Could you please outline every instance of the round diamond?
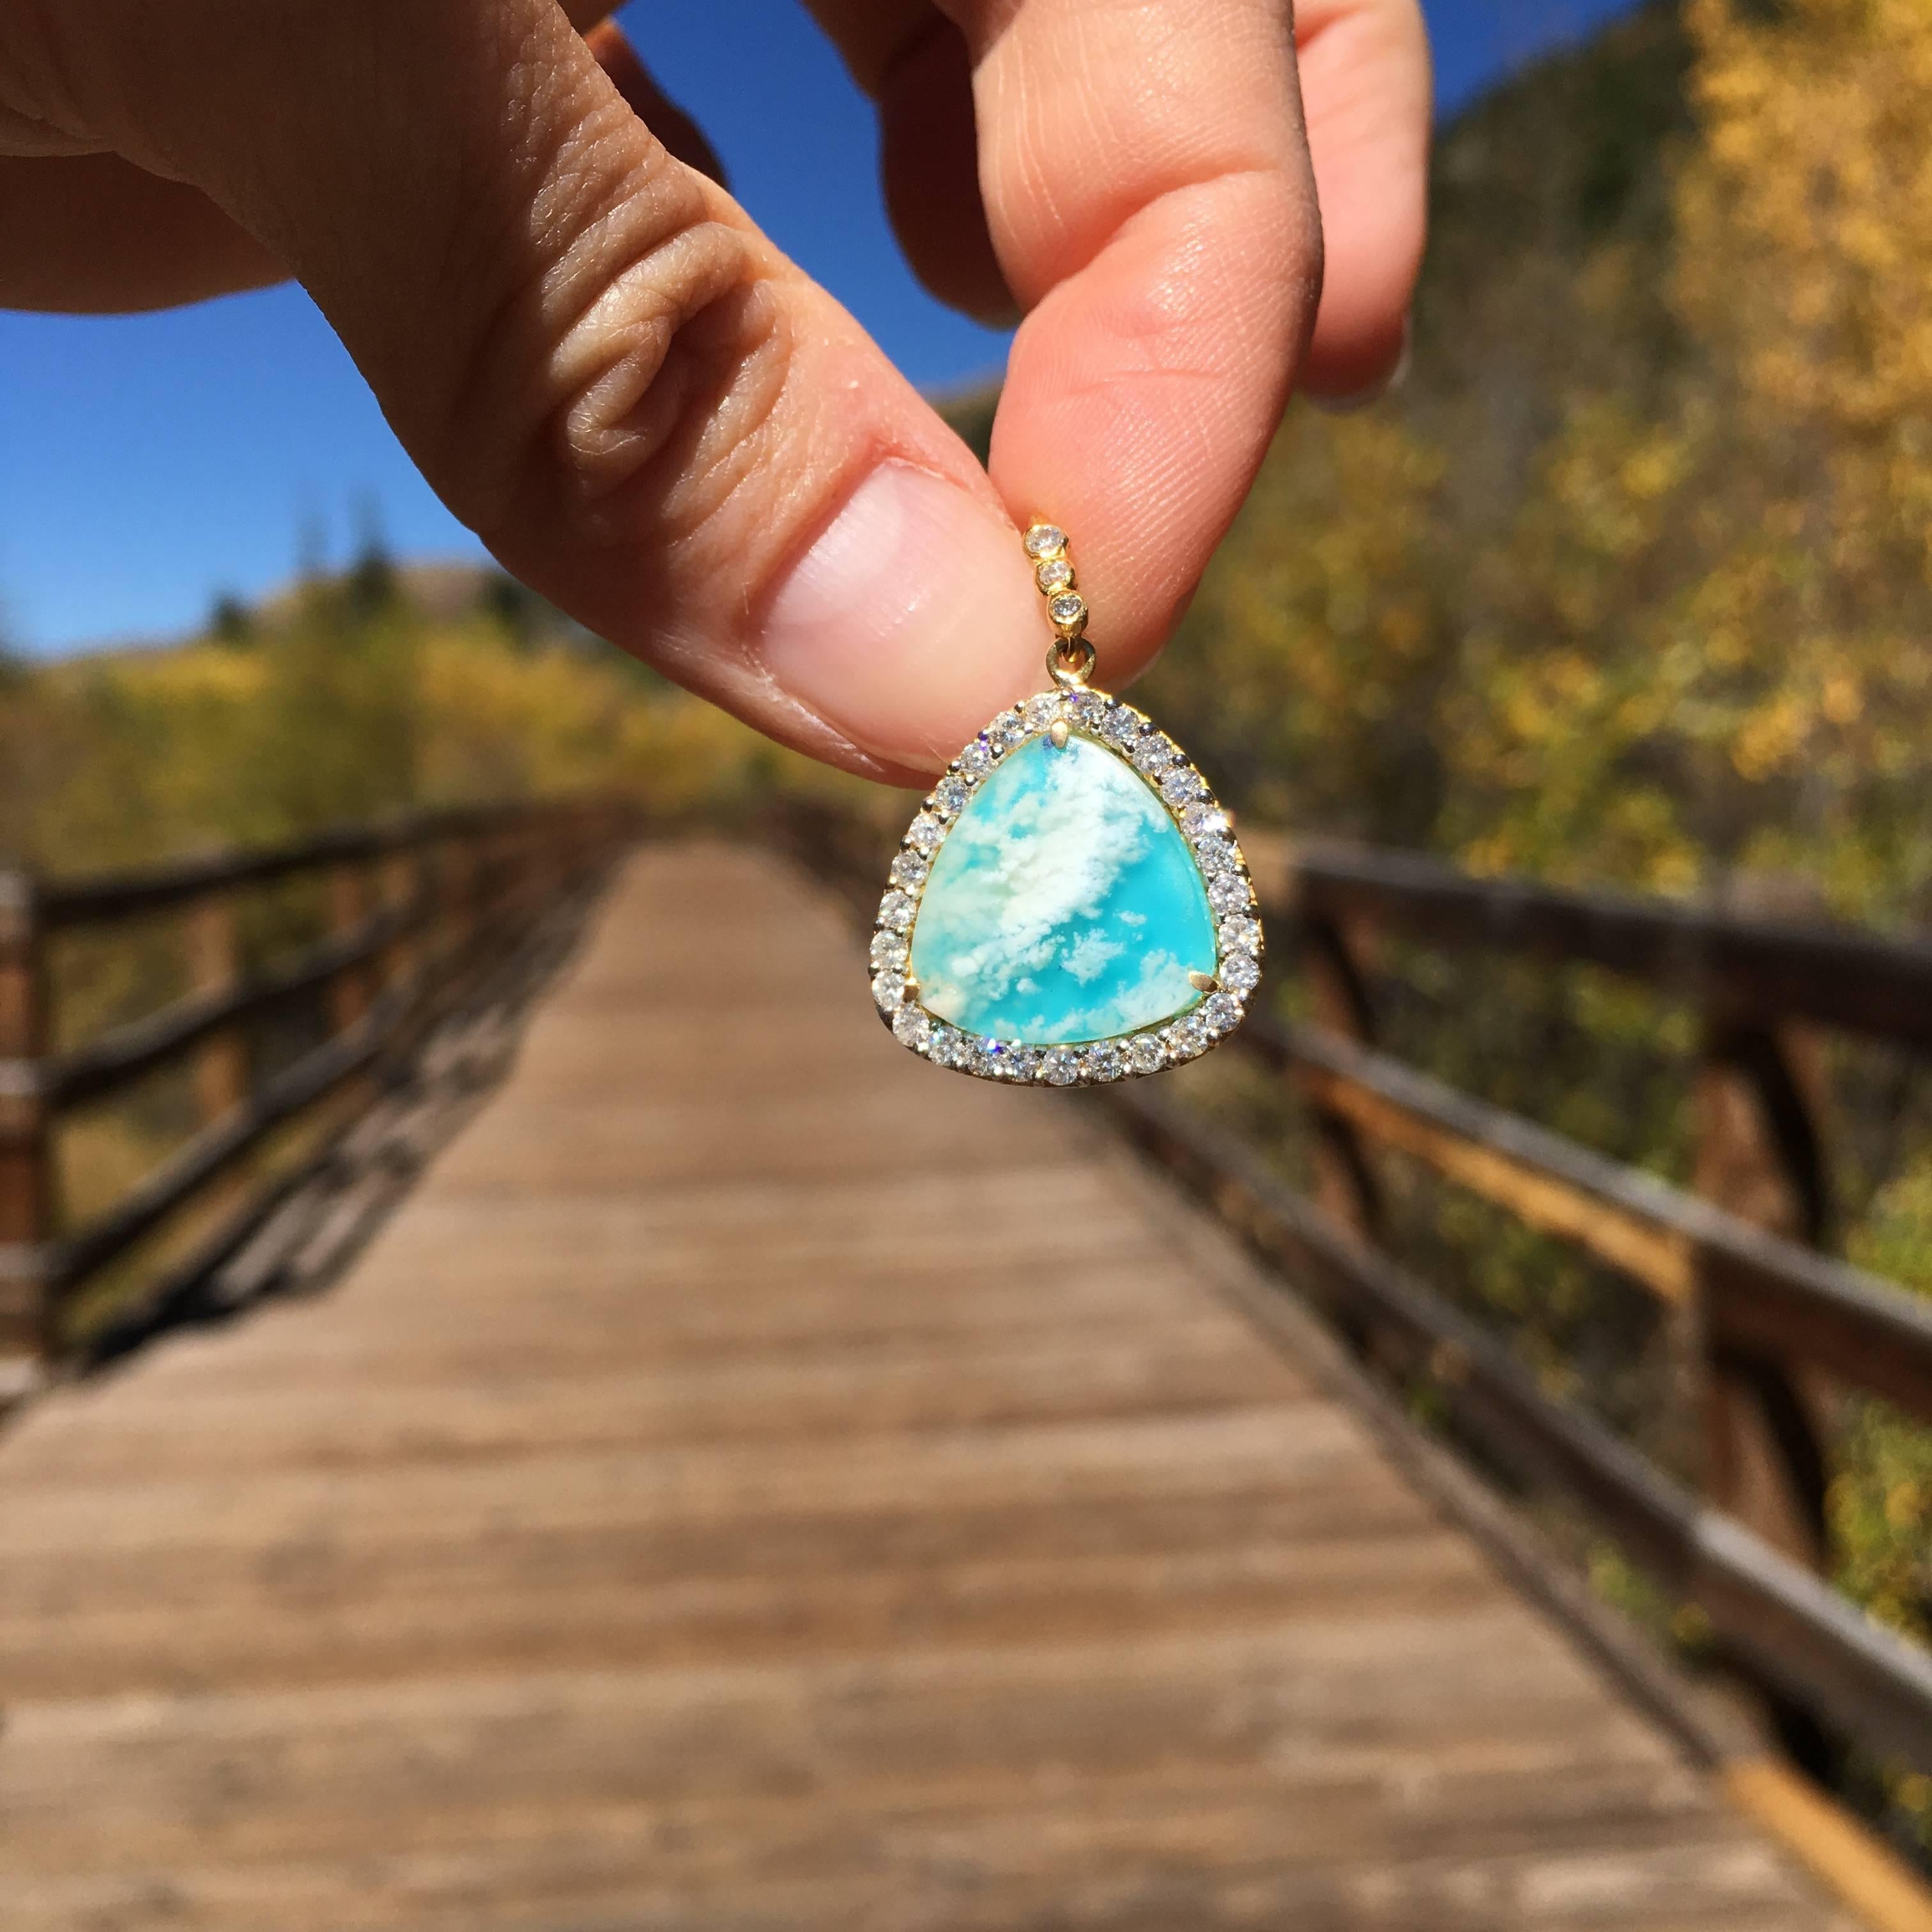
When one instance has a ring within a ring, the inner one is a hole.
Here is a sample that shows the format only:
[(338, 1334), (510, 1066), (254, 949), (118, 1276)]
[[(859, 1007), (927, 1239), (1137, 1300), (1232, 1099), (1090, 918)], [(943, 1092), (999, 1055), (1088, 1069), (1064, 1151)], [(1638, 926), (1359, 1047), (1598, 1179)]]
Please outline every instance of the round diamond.
[(1262, 929), (1258, 921), (1251, 917), (1238, 916), (1222, 920), (1218, 928), (1218, 941), (1222, 954), (1240, 952), (1252, 952), (1258, 951), (1262, 941)]
[(1078, 1083), (1082, 1072), (1082, 1056), (1077, 1051), (1063, 1048), (1048, 1050), (1043, 1056), (1041, 1070), (1046, 1082), (1060, 1087)]
[(1174, 746), (1164, 734), (1150, 731), (1141, 736), (1133, 746), (1132, 756), (1134, 764), (1143, 772), (1156, 776), (1174, 761), (1176, 754)]
[(890, 871), (891, 880), (896, 885), (910, 890), (916, 889), (923, 884), (930, 869), (926, 860), (914, 852), (902, 852), (895, 859)]
[(1244, 995), (1252, 991), (1260, 979), (1260, 967), (1251, 956), (1237, 952), (1223, 962), (1217, 976), (1222, 986), (1231, 992)]
[(929, 1060), (942, 1066), (955, 1066), (962, 1064), (970, 1051), (968, 1038), (951, 1027), (941, 1024), (933, 1026), (925, 1050)]
[(1200, 839), (1196, 847), (1197, 859), (1203, 872), (1210, 876), (1235, 870), (1238, 859), (1234, 848), (1227, 839), (1215, 837)]
[(938, 808), (949, 818), (955, 817), (962, 810), (970, 796), (972, 788), (969, 782), (962, 776), (952, 776), (942, 778), (934, 790), (934, 798)]
[(879, 916), (880, 925), (893, 932), (902, 932), (911, 923), (915, 910), (915, 902), (910, 896), (903, 890), (894, 890), (888, 892), (881, 900)]
[(895, 1036), (907, 1046), (917, 1051), (924, 1046), (931, 1035), (932, 1024), (927, 1015), (915, 1004), (909, 1003), (900, 1006), (892, 1016), (892, 1027)]
[(1070, 561), (1063, 556), (1041, 562), (1036, 570), (1036, 581), (1042, 592), (1050, 595), (1072, 586), (1074, 574)]
[(1028, 729), (1036, 732), (1046, 730), (1063, 716), (1062, 699), (1058, 692), (1039, 694), (1025, 701), (1022, 711)]
[(928, 854), (935, 849), (943, 839), (945, 828), (941, 820), (931, 813), (922, 812), (914, 820), (907, 835), (907, 843), (920, 854)]
[(1250, 903), (1247, 881), (1238, 871), (1222, 874), (1211, 880), (1208, 890), (1209, 902), (1217, 914), (1246, 913)]
[(1182, 827), (1190, 839), (1198, 840), (1227, 835), (1232, 826), (1226, 812), (1210, 802), (1191, 804), (1182, 815)]
[(896, 971), (880, 971), (872, 981), (872, 988), (875, 1003), (884, 1010), (890, 1012), (899, 1006), (904, 991), (904, 982), (902, 976)]
[(1054, 596), (1048, 603), (1048, 614), (1056, 626), (1070, 626), (1078, 622), (1086, 614), (1087, 608), (1083, 598), (1076, 592), (1067, 591)]
[(1008, 1072), (1006, 1061), (1010, 1049), (1005, 1043), (994, 1038), (981, 1037), (970, 1042), (970, 1064), (974, 1071), (990, 1078), (1006, 1078)]
[(1089, 1077), (1097, 1081), (1108, 1082), (1119, 1078), (1127, 1070), (1126, 1056), (1119, 1043), (1111, 1042), (1102, 1042), (1088, 1047), (1085, 1053), (1086, 1069)]
[(1023, 740), (1028, 734), (1028, 728), (1016, 710), (1004, 713), (989, 728), (986, 734), (995, 752), (1003, 754)]
[(1205, 788), (1198, 774), (1184, 765), (1174, 764), (1162, 773), (1160, 783), (1164, 796), (1178, 805), (1198, 796)]
[(1126, 1056), (1134, 1072), (1149, 1073), (1157, 1070), (1164, 1063), (1165, 1051), (1159, 1036), (1151, 1034), (1144, 1034), (1134, 1036), (1127, 1044)]
[(1040, 1050), (1036, 1047), (1016, 1043), (1009, 1045), (1006, 1058), (1006, 1064), (1008, 1076), (1017, 1081), (1030, 1082), (1036, 1078), (1040, 1070), (1041, 1056)]
[(1197, 1058), (1212, 1045), (1212, 1037), (1204, 1022), (1198, 1013), (1186, 1016), (1167, 1028), (1163, 1036), (1169, 1058), (1177, 1062)]
[(1218, 1037), (1232, 1031), (1240, 1023), (1243, 1011), (1240, 1001), (1231, 994), (1225, 992), (1212, 994), (1198, 1009), (1198, 1016), (1210, 1031)]
[(1144, 719), (1130, 706), (1117, 704), (1106, 718), (1103, 728), (1108, 737), (1124, 748), (1131, 748), (1142, 734)]
[(1067, 540), (1064, 531), (1051, 524), (1040, 524), (1032, 526), (1025, 534), (1024, 542), (1027, 555), (1036, 561), (1049, 557), (1066, 549)]
[(905, 939), (895, 932), (875, 932), (871, 940), (869, 962), (874, 972), (902, 970), (906, 963), (909, 950)]
[(957, 761), (962, 772), (970, 778), (977, 778), (992, 767), (996, 754), (983, 737), (978, 737), (966, 747)]
[(1067, 693), (1064, 699), (1065, 712), (1071, 722), (1084, 730), (1097, 734), (1103, 734), (1111, 701), (1096, 692), (1082, 688)]

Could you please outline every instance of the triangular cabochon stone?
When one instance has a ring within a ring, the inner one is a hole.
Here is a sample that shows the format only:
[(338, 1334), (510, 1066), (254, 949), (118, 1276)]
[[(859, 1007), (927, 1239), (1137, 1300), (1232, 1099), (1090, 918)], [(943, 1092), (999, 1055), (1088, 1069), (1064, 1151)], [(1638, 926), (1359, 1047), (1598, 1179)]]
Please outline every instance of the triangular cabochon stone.
[(1162, 802), (1136, 770), (1099, 744), (1075, 735), (1061, 748), (1036, 737), (1012, 754), (976, 790), (934, 856), (913, 932), (910, 963), (922, 1006), (968, 1032), (1037, 1046), (1091, 1041), (1126, 1034), (1174, 1017), (1201, 1000), (1188, 975), (1216, 970), (1216, 931), (1202, 878), (1186, 841)]

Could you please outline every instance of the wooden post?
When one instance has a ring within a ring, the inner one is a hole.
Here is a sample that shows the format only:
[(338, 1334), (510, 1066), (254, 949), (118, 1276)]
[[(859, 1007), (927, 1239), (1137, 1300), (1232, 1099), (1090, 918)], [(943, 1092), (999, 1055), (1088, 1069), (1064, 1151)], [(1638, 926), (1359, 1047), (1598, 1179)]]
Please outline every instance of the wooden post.
[[(1376, 1023), (1367, 979), (1341, 926), (1318, 914), (1304, 916), (1299, 926), (1302, 969), (1310, 987), (1317, 1019), (1329, 1030), (1363, 1045), (1373, 1044)], [(1317, 1107), (1314, 1112), (1316, 1198), (1324, 1211), (1366, 1241), (1373, 1241), (1381, 1232), (1384, 1217), (1381, 1190), (1364, 1140), (1351, 1120), (1330, 1110)]]
[[(194, 908), (187, 922), (186, 944), (190, 982), (196, 992), (212, 994), (230, 992), (240, 982), (241, 969), (237, 922), (232, 898), (225, 892), (208, 896)], [(238, 1028), (228, 1028), (210, 1038), (198, 1049), (194, 1067), (194, 1084), (199, 1117), (205, 1124), (216, 1121), (246, 1102), (251, 1089), (247, 1043)]]
[[(1384, 1225), (1382, 1191), (1366, 1142), (1352, 1120), (1318, 1104), (1312, 1108), (1316, 1198), (1323, 1211), (1367, 1246), (1378, 1243)], [(1368, 982), (1348, 936), (1338, 922), (1305, 910), (1298, 924), (1300, 963), (1318, 1022), (1335, 1033), (1365, 1046), (1373, 1042), (1376, 1021)], [(1381, 1326), (1347, 1306), (1332, 1307), (1330, 1316), (1354, 1352), (1400, 1378), (1406, 1372), (1401, 1352)]]
[(43, 1085), (50, 1042), (44, 947), (34, 882), (25, 872), (0, 871), (0, 1404), (30, 1388), (54, 1342), (43, 1270), (54, 1230), (55, 1196), (51, 1125)]
[[(1791, 1239), (1820, 1246), (1829, 1229), (1828, 1189), (1811, 1093), (1817, 1078), (1802, 1045), (1786, 1030), (1750, 1018), (1719, 1016), (1708, 1019), (1696, 1093), (1698, 1136), (1694, 1182), (1696, 1192), (1743, 1218)], [(1704, 1398), (1704, 1486), (1713, 1499), (1796, 1561), (1820, 1570), (1827, 1564), (1825, 1393), (1798, 1364), (1726, 1342), (1721, 1334), (1708, 1338)]]
[[(428, 952), (422, 931), (418, 928), (402, 930), (383, 950), (379, 964), (380, 988), (386, 994), (411, 978), (416, 980), (407, 996), (407, 1018), (395, 1036), (392, 1052), (406, 1056), (420, 1040), (420, 1028), (434, 990), (419, 974)], [(399, 848), (386, 856), (381, 868), (381, 898), (385, 910), (406, 920), (419, 895), (423, 874), (419, 847), (412, 844)]]
[[(385, 910), (406, 918), (418, 895), (422, 874), (418, 850), (412, 846), (400, 848), (386, 857), (381, 870), (381, 898)], [(411, 970), (418, 954), (419, 934), (405, 930), (384, 950), (380, 968), (382, 982), (386, 988)]]
[[(1697, 1192), (1735, 1214), (1789, 1238), (1820, 1245), (1830, 1225), (1829, 1186), (1816, 1124), (1822, 1078), (1796, 1030), (1747, 1016), (1709, 1015), (1696, 1091), (1698, 1134), (1694, 1182)], [(1822, 1572), (1828, 1568), (1827, 1418), (1832, 1399), (1822, 1378), (1801, 1364), (1708, 1331), (1702, 1337), (1702, 1487), (1713, 1503), (1798, 1563)], [(1841, 1754), (1829, 1731), (1813, 1713), (1774, 1688), (1760, 1685), (1766, 1713), (1785, 1748), (1813, 1776), (1832, 1776)]]
[[(368, 880), (362, 866), (350, 862), (334, 866), (329, 874), (329, 927), (334, 935), (343, 938), (360, 926), (368, 916)], [(362, 967), (339, 974), (329, 992), (331, 1030), (345, 1032), (362, 1018), (370, 1004), (370, 972)]]

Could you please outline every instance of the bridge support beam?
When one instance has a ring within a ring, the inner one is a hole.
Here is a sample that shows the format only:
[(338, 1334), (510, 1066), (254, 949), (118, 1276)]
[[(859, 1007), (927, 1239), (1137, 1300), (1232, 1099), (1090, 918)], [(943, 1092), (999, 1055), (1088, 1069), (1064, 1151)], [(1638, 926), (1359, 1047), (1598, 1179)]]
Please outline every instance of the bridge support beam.
[[(1741, 1217), (1786, 1238), (1822, 1247), (1830, 1233), (1829, 1186), (1816, 1122), (1823, 1082), (1808, 1042), (1789, 1028), (1719, 1010), (1708, 1016), (1696, 1091), (1696, 1192)], [(1820, 1574), (1829, 1570), (1828, 1511), (1829, 1418), (1834, 1394), (1808, 1366), (1706, 1327), (1702, 1334), (1702, 1486), (1712, 1502), (1793, 1561)], [(1814, 1718), (1779, 1697), (1771, 1698), (1770, 1715), (1788, 1749), (1815, 1774), (1828, 1775), (1836, 1750)]]
[(44, 939), (34, 880), (23, 871), (0, 872), (0, 1407), (34, 1385), (50, 1341), (44, 1268), (54, 1222), (53, 1149), (42, 1078), (49, 1046)]

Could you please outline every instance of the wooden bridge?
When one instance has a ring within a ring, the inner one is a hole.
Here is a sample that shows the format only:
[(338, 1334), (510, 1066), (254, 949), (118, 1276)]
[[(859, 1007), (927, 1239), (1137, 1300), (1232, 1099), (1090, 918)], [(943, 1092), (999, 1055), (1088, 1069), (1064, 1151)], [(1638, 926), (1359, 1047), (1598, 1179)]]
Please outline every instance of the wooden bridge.
[[(57, 1372), (0, 1439), (0, 1922), (10, 1932), (697, 1932), (837, 1927), (1027, 1932), (1926, 1932), (1932, 1910), (1905, 1864), (1610, 1620), (1282, 1288), (1273, 1257), (1328, 1304), (1354, 1283), (1354, 1340), (1385, 1366), (1407, 1348), (1691, 1594), (1777, 1689), (1893, 1750), (1925, 1743), (1932, 1675), (1788, 1556), (1562, 1414), (1337, 1220), (1317, 1216), (1156, 1088), (1123, 1089), (1122, 1109), (939, 1076), (887, 1040), (866, 1004), (856, 942), (832, 892), (763, 849), (670, 842), (625, 856), (496, 1090), (420, 1075), (476, 1047), (446, 985), (500, 1017), (518, 994), (477, 990), (527, 955), (557, 878), (604, 865), (621, 826), (580, 818), (550, 832), (458, 826), (302, 855), (335, 880), (332, 932), (292, 968), (254, 978), (218, 922), (185, 1000), (92, 1047), (62, 1046), (45, 1012), (46, 935), (86, 920), (204, 906), (226, 874), (38, 899), (0, 953), (0, 1022), (14, 1027), (7, 1183), (15, 1333)], [(1275, 1029), (1259, 1051), (1303, 1072), (1334, 1121), (1462, 1165), (1545, 1224), (1763, 1310), (1775, 1300), (1837, 1367), (1865, 1336), (1886, 1388), (1912, 1382), (1918, 1307), (1784, 1243), (1453, 1106), (1338, 1034)], [(173, 1058), (190, 1062), (209, 1122), (141, 1192), (64, 1232), (46, 1220), (60, 1108)], [(266, 1081), (237, 1070), (233, 1030), (306, 991), (328, 993), (334, 1030)], [(235, 1322), (161, 1334), (104, 1375), (66, 1381), (58, 1367), (128, 1349), (156, 1322), (334, 1273), (326, 1292), (268, 1299)], [(220, 1206), (149, 1265), (142, 1296), (82, 1321), (86, 1298), (191, 1198)], [(330, 1097), (349, 1102), (296, 1164), (244, 1170), (244, 1159)], [(1397, 886), (1309, 864), (1303, 912)], [(435, 842), (464, 856), (431, 892), (420, 861)], [(417, 1077), (377, 1084), (381, 1052), (401, 1040)], [(1217, 1208), (1204, 1212), (1117, 1132), (1131, 1135)]]

